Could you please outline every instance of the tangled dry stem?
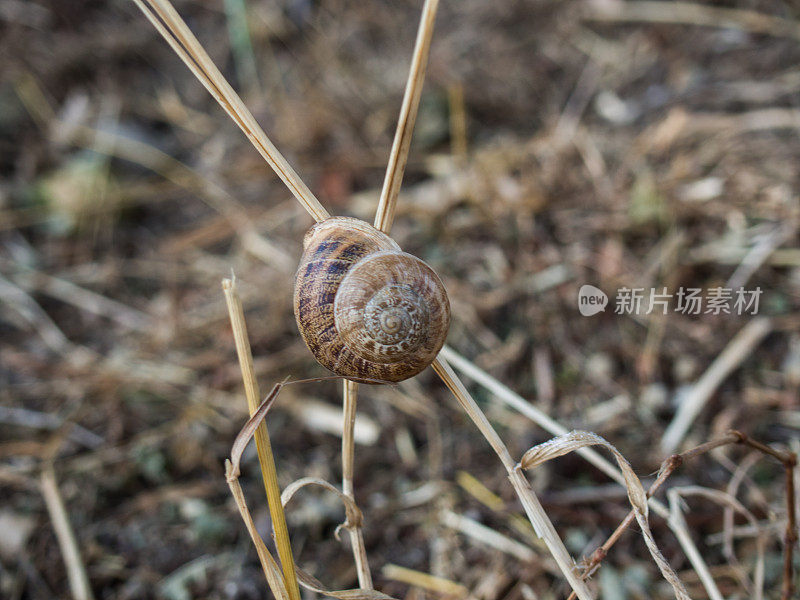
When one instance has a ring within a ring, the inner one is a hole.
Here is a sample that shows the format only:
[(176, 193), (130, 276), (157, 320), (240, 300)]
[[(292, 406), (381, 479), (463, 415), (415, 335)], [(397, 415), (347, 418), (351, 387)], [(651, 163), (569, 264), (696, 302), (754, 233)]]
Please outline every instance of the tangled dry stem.
[[(733, 444), (743, 444), (778, 460), (785, 469), (785, 477), (787, 522), (784, 534), (784, 554), (783, 567), (782, 600), (787, 600), (794, 595), (793, 558), (794, 546), (797, 542), (797, 520), (794, 493), (794, 469), (797, 463), (797, 456), (792, 452), (776, 450), (751, 438), (740, 431), (732, 430), (719, 439), (708, 441), (682, 453), (672, 455), (663, 461), (656, 479), (651, 485), (647, 492), (648, 499), (652, 497), (671, 475), (688, 460), (698, 457), (720, 447)], [(611, 549), (634, 520), (635, 514), (632, 509), (608, 538), (586, 561), (583, 570), (582, 576), (585, 580), (594, 575)], [(575, 596), (573, 592), (567, 600), (572, 600)]]

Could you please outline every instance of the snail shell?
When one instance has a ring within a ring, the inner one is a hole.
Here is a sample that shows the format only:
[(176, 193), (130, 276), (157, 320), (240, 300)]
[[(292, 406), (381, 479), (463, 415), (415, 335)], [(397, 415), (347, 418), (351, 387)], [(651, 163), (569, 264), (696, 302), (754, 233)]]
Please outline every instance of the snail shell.
[(441, 280), (425, 262), (401, 250), (391, 238), (363, 221), (346, 217), (332, 217), (314, 225), (304, 237), (304, 252), (297, 272), (294, 296), (294, 312), (301, 335), (318, 362), (331, 371), (353, 381), (375, 380), (397, 382), (414, 376), (431, 364), (445, 341), (450, 321), (449, 300)]

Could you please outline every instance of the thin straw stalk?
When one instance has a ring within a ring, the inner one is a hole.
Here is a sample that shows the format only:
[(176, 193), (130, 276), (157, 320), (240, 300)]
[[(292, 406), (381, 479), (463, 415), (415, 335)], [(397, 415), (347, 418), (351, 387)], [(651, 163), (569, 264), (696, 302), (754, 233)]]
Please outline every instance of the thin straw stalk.
[[(422, 88), (424, 84), (425, 70), (429, 53), (438, 0), (426, 0), (422, 12), (400, 114), (374, 224), (376, 228), (388, 233), (393, 222), (396, 202), (405, 169)], [(343, 492), (354, 500), (353, 487), (353, 467), (354, 453), (353, 430), (356, 412), (358, 384), (354, 382), (344, 381), (344, 421), (342, 450)], [(359, 527), (349, 530), (360, 586), (364, 588), (372, 589), (372, 580), (365, 552), (362, 531)]]
[[(262, 423), (256, 431), (255, 440), (271, 517), (275, 533), (275, 538), (284, 578), (284, 584), (291, 600), (300, 600), (299, 590), (288, 530), (281, 500), (281, 491), (278, 484), (276, 468), (266, 423)], [(252, 355), (246, 329), (242, 304), (239, 296), (235, 278), (224, 279), (222, 283), (230, 318), (245, 389), (249, 412), (251, 416), (257, 411), (260, 403), (260, 395), (257, 381), (254, 372)]]
[[(358, 383), (347, 380), (343, 381), (344, 414), (342, 442), (342, 466), (343, 480), (342, 489), (344, 494), (355, 502), (353, 481), (354, 477), (354, 433), (358, 391)], [(373, 589), (373, 583), (367, 557), (361, 526), (357, 524), (348, 528), (358, 577), (359, 585), (362, 589)]]
[[(464, 375), (493, 394), (498, 400), (511, 407), (553, 435), (564, 435), (569, 431), (545, 413), (479, 368), (449, 347), (444, 345), (439, 355)], [(593, 449), (587, 447), (578, 449), (577, 453), (600, 470), (624, 487), (625, 485), (624, 477), (617, 467)], [(669, 515), (669, 510), (665, 505), (652, 497), (649, 501), (649, 506), (657, 514), (666, 519)]]
[(231, 118), (245, 134), (251, 143), (278, 175), (307, 212), (317, 221), (326, 220), (330, 215), (274, 145), (254, 118), (252, 114), (215, 65), (191, 31), (168, 0), (133, 0), (152, 24), (170, 45), (175, 52)]
[(590, 600), (594, 597), (581, 577), (572, 559), (539, 501), (521, 470), (516, 468), (516, 464), (502, 440), (478, 405), (468, 392), (450, 366), (439, 356), (433, 363), (433, 368), (454, 395), (459, 403), (478, 428), (500, 459), (507, 471), (509, 479), (537, 535), (542, 538), (573, 590), (581, 600)]
[(41, 488), (45, 503), (52, 522), (58, 544), (62, 554), (66, 569), (70, 592), (73, 600), (94, 600), (93, 594), (72, 525), (69, 519), (58, 485), (52, 465), (48, 465), (43, 470), (41, 476)]
[(393, 222), (397, 198), (401, 185), (408, 156), (413, 131), (424, 81), (436, 13), (438, 6), (438, 0), (426, 0), (424, 4), (415, 44), (413, 56), (396, 131), (374, 224), (376, 228), (388, 233)]

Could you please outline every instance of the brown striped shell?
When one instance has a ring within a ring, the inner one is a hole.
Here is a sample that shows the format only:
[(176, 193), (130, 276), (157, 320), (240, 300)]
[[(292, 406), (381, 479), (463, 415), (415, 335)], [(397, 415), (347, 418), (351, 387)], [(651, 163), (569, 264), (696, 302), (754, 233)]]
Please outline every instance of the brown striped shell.
[(430, 365), (445, 341), (450, 321), (449, 301), (442, 282), (431, 268), (418, 258), (403, 252), (391, 238), (363, 221), (346, 217), (332, 217), (314, 225), (304, 237), (304, 251), (296, 277), (294, 300), (295, 315), (301, 335), (318, 362), (336, 374), (355, 381), (375, 380), (397, 382), (412, 377)]

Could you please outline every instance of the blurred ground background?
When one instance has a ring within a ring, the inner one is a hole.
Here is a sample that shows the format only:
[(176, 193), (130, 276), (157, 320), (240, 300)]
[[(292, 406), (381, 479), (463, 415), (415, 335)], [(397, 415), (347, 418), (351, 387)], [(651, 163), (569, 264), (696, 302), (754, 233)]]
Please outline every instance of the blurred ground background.
[[(613, 1), (583, 2), (442, 0), (413, 147), (393, 233), (402, 246), (434, 265), (450, 292), (454, 317), (449, 344), (568, 427), (594, 430), (616, 445), (644, 478), (665, 458), (657, 446), (683, 391), (696, 381), (751, 317), (732, 315), (615, 315), (579, 316), (576, 298), (580, 284), (593, 283), (611, 295), (620, 287), (762, 287), (760, 314), (773, 317), (771, 332), (735, 366), (691, 428), (684, 448), (736, 426), (766, 443), (798, 443), (800, 368), (800, 247), (798, 233), (800, 169), (800, 8), (791, 1), (714, 2), (782, 20), (745, 19), (722, 29), (687, 23), (625, 22), (632, 9)], [(269, 598), (269, 592), (224, 480), (222, 463), (246, 412), (220, 281), (234, 269), (240, 281), (261, 389), (284, 378), (322, 375), (297, 333), (291, 306), (293, 272), (310, 219), (131, 2), (0, 2), (0, 444), (0, 597), (18, 599), (68, 598), (66, 571), (38, 483), (42, 466), (52, 463), (96, 598)], [(402, 96), (421, 2), (206, 0), (175, 4), (266, 130), (330, 211), (372, 220)], [(366, 546), (379, 589), (404, 598), (435, 597), (380, 574), (388, 562), (447, 577), (482, 599), (562, 598), (566, 590), (539, 549), (532, 561), (491, 549), (447, 526), (445, 511), (467, 516), (533, 548), (534, 542), (512, 517), (521, 511), (498, 461), (430, 371), (396, 388), (363, 387), (359, 407), (363, 432), (356, 453), (356, 496), (365, 514)], [(625, 494), (580, 458), (568, 456), (533, 474), (533, 485), (576, 558), (590, 554), (627, 513)], [(340, 384), (321, 383), (286, 389), (269, 419), (282, 485), (305, 475), (340, 480), (339, 439), (319, 418), (340, 410)], [(332, 536), (344, 513), (332, 497), (307, 491), (294, 500), (288, 516), (298, 563), (335, 589), (356, 584), (351, 553)], [(630, 531), (616, 546), (594, 584), (608, 598), (669, 598), (639, 536)], [(778, 598), (784, 494), (781, 468), (763, 459), (751, 466), (740, 498), (769, 529), (767, 589)], [(725, 595), (746, 598), (718, 543), (723, 511), (713, 504), (691, 500), (686, 518)], [(471, 387), (515, 455), (550, 436), (479, 389)], [(706, 457), (684, 466), (670, 482), (724, 488), (746, 453), (734, 447), (722, 462)], [(665, 554), (698, 599), (705, 593), (665, 523), (654, 517), (654, 532)], [(241, 479), (262, 532), (270, 530), (254, 453)], [(703, 22), (683, 6), (658, 5), (655, 17)], [(735, 546), (743, 565), (754, 558), (751, 537)], [(479, 502), (473, 477), (503, 500)], [(617, 16), (608, 22), (591, 18), (601, 8)]]

